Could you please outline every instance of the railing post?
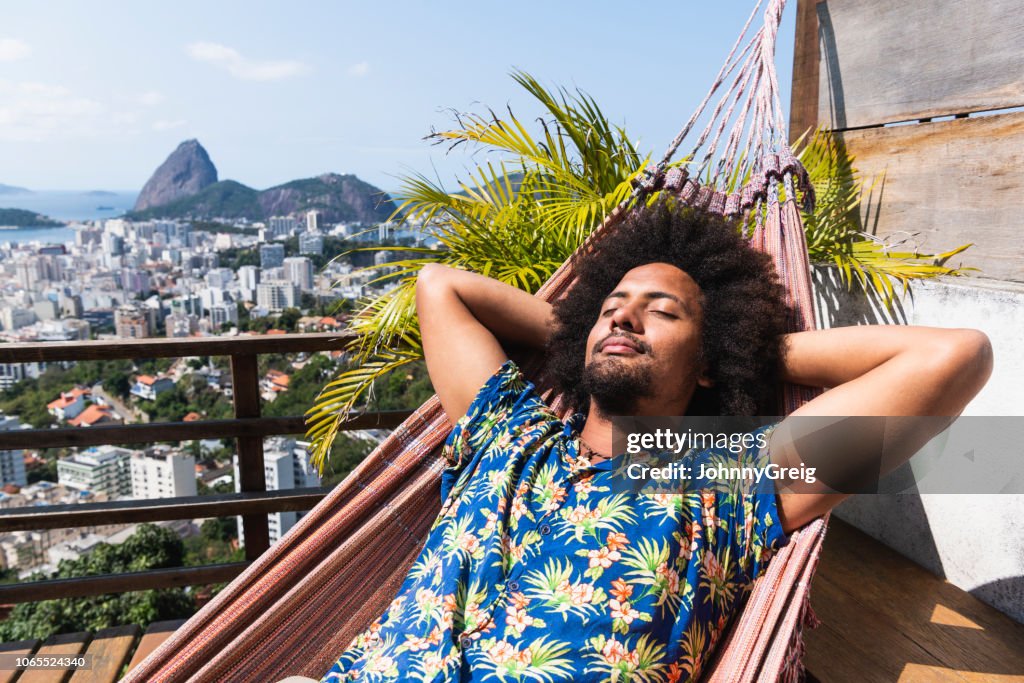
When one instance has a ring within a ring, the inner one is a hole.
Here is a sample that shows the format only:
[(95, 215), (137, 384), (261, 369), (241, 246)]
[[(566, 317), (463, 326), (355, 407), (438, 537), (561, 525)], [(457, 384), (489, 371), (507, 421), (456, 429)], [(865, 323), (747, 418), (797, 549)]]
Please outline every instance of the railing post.
[[(258, 376), (257, 356), (253, 354), (232, 354), (231, 361), (234, 413), (236, 418), (259, 417), (261, 412)], [(245, 492), (266, 491), (263, 440), (262, 436), (239, 436), (236, 440), (238, 453), (240, 491)], [(242, 527), (245, 543), (245, 555), (248, 560), (256, 560), (269, 546), (269, 531), (267, 513), (242, 515)]]

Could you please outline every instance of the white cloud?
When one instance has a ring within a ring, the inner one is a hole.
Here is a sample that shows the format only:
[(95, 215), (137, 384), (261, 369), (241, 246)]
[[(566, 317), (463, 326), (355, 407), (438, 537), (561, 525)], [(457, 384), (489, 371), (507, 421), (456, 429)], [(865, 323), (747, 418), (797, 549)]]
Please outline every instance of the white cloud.
[(15, 141), (40, 141), (59, 138), (90, 136), (111, 125), (116, 117), (120, 123), (126, 122), (119, 116), (111, 117), (104, 105), (93, 99), (78, 96), (69, 89), (63, 86), (37, 82), (15, 82), (0, 80), (0, 139)]
[(350, 76), (359, 78), (360, 77), (365, 77), (369, 72), (370, 67), (368, 62), (364, 61), (353, 65), (348, 68), (347, 72)]
[(161, 103), (166, 99), (164, 95), (158, 91), (152, 90), (153, 91), (148, 91), (142, 94), (138, 97), (138, 102), (145, 106), (155, 106)]
[(308, 70), (308, 66), (301, 62), (292, 60), (251, 60), (241, 55), (237, 50), (217, 43), (198, 42), (186, 46), (185, 51), (193, 59), (220, 67), (235, 77), (243, 80), (262, 81), (280, 80), (298, 75)]
[(32, 52), (31, 47), (26, 43), (18, 39), (8, 38), (0, 38), (0, 62), (9, 62), (27, 58)]
[(152, 125), (152, 129), (155, 131), (161, 132), (174, 129), (179, 128), (187, 124), (187, 121), (180, 119), (174, 120), (157, 120)]

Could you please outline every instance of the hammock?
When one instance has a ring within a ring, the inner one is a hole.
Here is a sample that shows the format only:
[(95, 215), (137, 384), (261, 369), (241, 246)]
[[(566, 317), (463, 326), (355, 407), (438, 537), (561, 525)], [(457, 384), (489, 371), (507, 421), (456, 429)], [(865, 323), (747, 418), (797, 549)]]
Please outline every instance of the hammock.
[[(436, 395), (419, 408), (316, 507), (129, 674), (124, 681), (272, 681), (294, 673), (320, 678), (360, 631), (387, 609), (422, 547), (440, 507), (438, 484), (444, 461), (437, 454), (451, 428)], [(774, 67), (776, 36), (785, 0), (768, 0), (762, 27), (739, 49), (760, 6), (759, 1), (708, 94), (660, 162), (643, 175), (633, 195), (616, 208), (579, 249), (595, 250), (633, 203), (655, 190), (674, 193), (685, 204), (730, 217), (756, 215), (752, 239), (754, 246), (771, 254), (797, 315), (789, 324), (793, 331), (814, 327), (809, 266), (795, 187), (800, 187), (806, 202), (814, 202), (808, 177), (786, 142)], [(828, 518), (816, 520), (790, 536), (791, 540), (772, 560), (701, 675), (710, 681), (796, 680), (802, 672), (802, 627), (816, 625), (808, 594)], [(696, 142), (688, 167), (669, 167), (669, 160), (727, 78), (733, 78)], [(567, 417), (564, 402), (553, 392), (538, 354), (523, 366), (559, 417)], [(536, 294), (551, 302), (564, 294), (575, 279), (571, 259)], [(789, 386), (783, 389), (787, 414), (813, 395), (810, 388)], [(734, 193), (725, 193), (729, 178), (744, 178), (748, 181)]]

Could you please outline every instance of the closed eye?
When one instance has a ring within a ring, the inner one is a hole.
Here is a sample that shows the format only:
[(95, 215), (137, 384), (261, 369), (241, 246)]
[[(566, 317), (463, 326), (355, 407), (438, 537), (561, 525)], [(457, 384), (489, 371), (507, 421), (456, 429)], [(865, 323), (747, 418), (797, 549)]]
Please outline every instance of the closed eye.
[(602, 312), (601, 317), (606, 317), (618, 310), (614, 308), (610, 308)]
[(650, 312), (653, 314), (657, 314), (664, 317), (671, 319), (678, 319), (679, 316), (673, 314), (665, 311), (656, 310)]

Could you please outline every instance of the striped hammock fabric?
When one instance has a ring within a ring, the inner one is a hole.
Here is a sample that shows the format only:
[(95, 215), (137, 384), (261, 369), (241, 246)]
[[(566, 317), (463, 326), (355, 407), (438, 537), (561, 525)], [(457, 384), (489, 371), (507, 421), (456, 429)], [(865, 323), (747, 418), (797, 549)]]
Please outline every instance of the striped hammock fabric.
[[(438, 489), (443, 462), (438, 453), (451, 427), (435, 395), (402, 424), (340, 484), (278, 542), (125, 677), (124, 681), (273, 681), (295, 673), (319, 678), (352, 640), (389, 606), (423, 545), (440, 508)], [(805, 172), (786, 143), (774, 67), (774, 46), (784, 0), (769, 0), (761, 27), (741, 50), (740, 45), (760, 7), (756, 7), (709, 93), (661, 161), (646, 174), (633, 196), (613, 211), (580, 248), (583, 256), (597, 248), (635, 202), (653, 191), (671, 192), (686, 204), (728, 217), (747, 218), (755, 226), (750, 237), (756, 247), (772, 255), (797, 316), (789, 322), (793, 331), (813, 328), (814, 320), (809, 267), (796, 189), (807, 203), (813, 203), (813, 192)], [(715, 682), (797, 680), (801, 674), (802, 631), (816, 621), (809, 608), (809, 588), (826, 529), (827, 518), (815, 521), (791, 535), (791, 541), (772, 560), (702, 676)], [(698, 139), (686, 166), (669, 167), (669, 160), (728, 78), (732, 79)], [(523, 366), (556, 412), (565, 420), (567, 411), (544, 375), (543, 358), (535, 357)], [(575, 280), (571, 259), (536, 294), (549, 302), (561, 297)], [(806, 387), (784, 387), (787, 413), (812, 396)], [(729, 178), (747, 178), (744, 186), (728, 193)]]

